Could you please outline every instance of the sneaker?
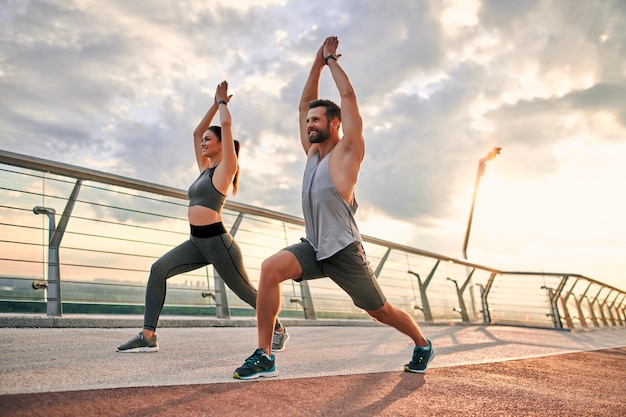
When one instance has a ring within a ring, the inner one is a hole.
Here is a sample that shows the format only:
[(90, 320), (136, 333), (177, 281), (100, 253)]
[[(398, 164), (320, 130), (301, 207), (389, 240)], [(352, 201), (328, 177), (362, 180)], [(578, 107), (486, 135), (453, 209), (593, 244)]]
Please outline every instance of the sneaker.
[(272, 344), (272, 351), (279, 352), (283, 351), (287, 342), (289, 338), (289, 334), (285, 328), (283, 328), (283, 332), (278, 331), (274, 329)]
[(242, 366), (236, 369), (233, 375), (233, 378), (246, 380), (249, 379), (253, 379), (261, 377), (272, 377), (277, 375), (274, 356), (273, 354), (269, 358), (262, 349), (257, 349), (245, 362)]
[(143, 332), (139, 332), (139, 334), (134, 337), (129, 341), (124, 344), (119, 346), (116, 350), (117, 352), (124, 353), (149, 352), (158, 352), (159, 350), (157, 338), (156, 334), (150, 339), (146, 338), (143, 334)]
[(430, 340), (427, 339), (428, 343), (428, 347), (424, 348), (425, 347), (415, 346), (412, 359), (409, 363), (404, 366), (404, 370), (408, 372), (420, 373), (424, 373), (427, 369), (428, 365), (435, 355), (435, 351)]

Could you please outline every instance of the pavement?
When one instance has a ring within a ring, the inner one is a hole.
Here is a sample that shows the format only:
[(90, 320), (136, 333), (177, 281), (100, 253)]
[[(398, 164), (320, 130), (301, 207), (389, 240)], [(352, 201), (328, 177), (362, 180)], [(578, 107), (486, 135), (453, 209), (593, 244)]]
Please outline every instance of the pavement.
[(120, 354), (114, 349), (139, 332), (138, 318), (104, 320), (76, 318), (14, 317), (1, 316), (0, 321), (0, 416), (59, 416), (64, 415), (149, 416), (416, 416), (421, 415), (446, 416), (534, 415), (539, 416), (626, 416), (626, 327), (617, 327), (587, 331), (567, 331), (518, 327), (473, 325), (421, 325), (424, 332), (438, 353), (425, 375), (401, 371), (411, 356), (412, 344), (408, 338), (391, 328), (370, 321), (343, 323), (320, 320), (313, 321), (283, 320), (290, 334), (285, 352), (276, 352), (278, 377), (251, 381), (240, 381), (232, 378), (232, 372), (256, 349), (256, 328), (253, 320), (205, 320), (201, 326), (190, 319), (184, 328), (176, 318), (164, 319), (158, 331), (160, 352), (144, 354)]

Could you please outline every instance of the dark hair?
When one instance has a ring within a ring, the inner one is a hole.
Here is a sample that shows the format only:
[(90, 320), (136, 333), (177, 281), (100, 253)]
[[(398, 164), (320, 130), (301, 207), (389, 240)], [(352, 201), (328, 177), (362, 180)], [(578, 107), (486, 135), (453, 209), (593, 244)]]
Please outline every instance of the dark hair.
[(308, 108), (310, 109), (322, 106), (326, 108), (325, 114), (329, 121), (333, 119), (333, 118), (337, 118), (341, 123), (341, 110), (339, 106), (331, 100), (323, 99), (318, 99), (310, 102)]
[[(239, 166), (237, 161), (237, 169), (234, 176), (233, 181), (233, 195), (237, 194), (239, 179), (239, 170), (240, 172)], [(222, 141), (221, 134), (221, 126), (211, 126), (207, 129), (215, 134), (220, 142)], [(238, 160), (240, 146), (240, 141), (234, 140), (234, 146), (236, 155)]]
[(221, 143), (221, 127), (219, 126), (210, 126), (208, 129), (208, 130), (213, 132), (218, 138)]
[(240, 143), (238, 140), (234, 140), (234, 146), (237, 158), (237, 167), (233, 180), (233, 195), (237, 195), (236, 194), (238, 190), (239, 176), (239, 170), (240, 172), (238, 161), (239, 151), (240, 147)]

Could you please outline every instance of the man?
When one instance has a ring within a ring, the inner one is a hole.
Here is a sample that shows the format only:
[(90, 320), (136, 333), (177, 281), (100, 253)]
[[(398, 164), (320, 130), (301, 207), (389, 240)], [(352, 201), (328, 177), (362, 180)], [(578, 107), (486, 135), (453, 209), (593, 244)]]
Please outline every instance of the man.
[[(303, 183), (302, 200), (306, 237), (300, 243), (287, 247), (264, 261), (262, 265), (257, 301), (258, 349), (234, 373), (234, 378), (248, 379), (276, 376), (275, 356), (271, 352), (274, 322), (278, 315), (280, 304), (280, 283), (288, 279), (301, 280), (329, 277), (350, 295), (355, 305), (363, 309), (376, 320), (391, 326), (410, 337), (415, 343), (412, 359), (405, 367), (405, 371), (424, 373), (435, 352), (430, 341), (425, 338), (420, 329), (409, 314), (394, 307), (385, 299), (363, 250), (361, 237), (353, 216), (356, 210), (355, 189), (365, 150), (362, 122), (355, 93), (350, 81), (338, 62), (338, 38), (329, 36), (318, 51), (301, 98), (299, 113), (301, 142), (307, 157)], [(341, 97), (341, 108), (331, 101), (318, 99), (321, 74), (327, 64)], [(344, 136), (340, 137), (339, 129), (342, 122)]]

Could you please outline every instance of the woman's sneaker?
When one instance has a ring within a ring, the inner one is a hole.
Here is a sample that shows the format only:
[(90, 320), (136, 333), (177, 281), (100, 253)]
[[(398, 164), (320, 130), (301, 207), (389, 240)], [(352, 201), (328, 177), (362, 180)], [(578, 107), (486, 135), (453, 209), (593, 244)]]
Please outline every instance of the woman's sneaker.
[(274, 330), (272, 344), (272, 351), (279, 352), (283, 351), (287, 342), (289, 338), (289, 334), (288, 334), (286, 329), (284, 328), (283, 327), (283, 331)]
[(420, 373), (424, 373), (427, 369), (429, 362), (433, 359), (435, 355), (435, 351), (430, 340), (427, 339), (428, 347), (415, 346), (413, 354), (412, 359), (409, 363), (404, 366), (404, 370), (408, 372)]
[(146, 353), (151, 352), (158, 352), (159, 350), (157, 338), (156, 334), (151, 338), (149, 339), (144, 336), (142, 331), (140, 333), (124, 344), (120, 345), (116, 350), (117, 352), (124, 353), (135, 353), (142, 352)]
[(269, 358), (262, 349), (259, 348), (248, 358), (242, 366), (236, 369), (233, 375), (233, 378), (246, 380), (249, 379), (253, 379), (261, 377), (272, 377), (277, 375), (277, 372), (275, 364), (275, 358), (273, 354)]

